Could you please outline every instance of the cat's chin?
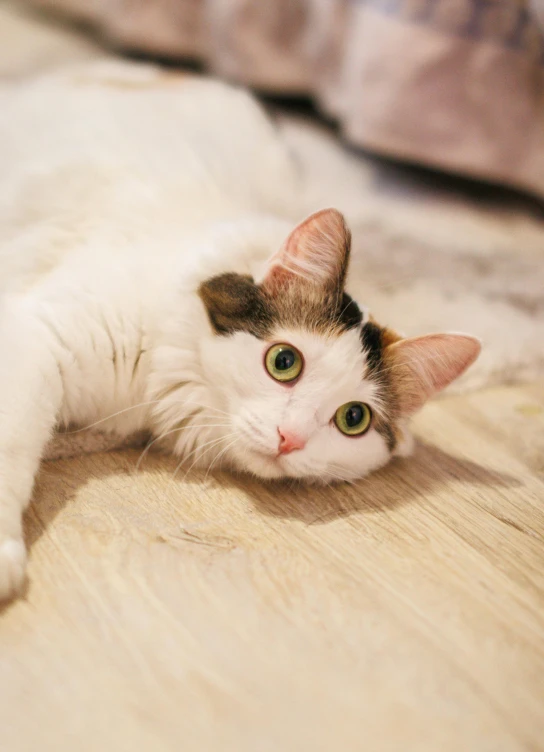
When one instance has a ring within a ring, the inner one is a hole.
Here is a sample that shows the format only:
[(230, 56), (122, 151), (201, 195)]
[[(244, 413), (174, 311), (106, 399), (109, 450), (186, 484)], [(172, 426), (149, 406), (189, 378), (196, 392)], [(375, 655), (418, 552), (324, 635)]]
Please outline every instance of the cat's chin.
[(313, 483), (319, 483), (321, 479), (316, 475), (298, 471), (293, 465), (292, 461), (285, 457), (270, 454), (253, 449), (247, 448), (244, 453), (234, 457), (234, 464), (238, 470), (252, 474), (263, 479), (271, 480), (288, 479), (297, 479), (302, 482)]
[(259, 477), (266, 479), (277, 479), (288, 476), (286, 470), (282, 465), (281, 459), (276, 455), (272, 455), (252, 449), (248, 449), (242, 457), (237, 458), (237, 466), (245, 472), (249, 472)]

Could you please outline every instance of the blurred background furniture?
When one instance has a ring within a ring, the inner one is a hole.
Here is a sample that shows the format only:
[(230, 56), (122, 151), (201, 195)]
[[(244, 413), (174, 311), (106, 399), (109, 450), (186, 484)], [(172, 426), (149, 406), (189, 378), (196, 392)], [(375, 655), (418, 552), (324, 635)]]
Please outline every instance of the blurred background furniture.
[(178, 60), (199, 60), (213, 73), (269, 93), (311, 96), (317, 107), (338, 121), (346, 139), (354, 145), (404, 160), (522, 188), (538, 194), (544, 193), (544, 116), (543, 81), (544, 41), (539, 23), (544, 17), (543, 0), (265, 0), (38, 0), (20, 0), (65, 14), (84, 22), (122, 49)]

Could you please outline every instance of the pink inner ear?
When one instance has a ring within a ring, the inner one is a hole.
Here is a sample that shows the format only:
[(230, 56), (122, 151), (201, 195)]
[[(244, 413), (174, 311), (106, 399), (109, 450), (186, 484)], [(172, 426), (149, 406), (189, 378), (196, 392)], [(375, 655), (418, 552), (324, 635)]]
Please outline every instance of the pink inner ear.
[(349, 250), (350, 236), (342, 214), (334, 209), (324, 209), (310, 216), (294, 229), (278, 252), (273, 256), (263, 284), (269, 288), (280, 286), (293, 279), (297, 279), (322, 286), (326, 286), (332, 282), (336, 285), (344, 275)]
[(481, 349), (481, 344), (477, 339), (468, 335), (454, 334), (433, 334), (425, 336), (401, 340), (386, 348), (384, 358), (399, 399), (399, 407), (401, 415), (409, 415), (419, 410), (429, 398), (443, 389), (462, 374), (477, 358)]

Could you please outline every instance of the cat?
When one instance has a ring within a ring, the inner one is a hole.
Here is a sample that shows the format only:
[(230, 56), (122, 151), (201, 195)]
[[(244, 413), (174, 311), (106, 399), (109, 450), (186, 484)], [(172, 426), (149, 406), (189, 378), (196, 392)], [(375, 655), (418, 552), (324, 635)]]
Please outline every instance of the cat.
[(355, 480), (386, 464), (392, 456), (411, 452), (407, 419), (431, 397), (464, 372), (480, 352), (479, 340), (463, 334), (434, 334), (408, 339), (377, 323), (346, 290), (351, 234), (340, 211), (328, 207), (303, 218), (298, 207), (301, 180), (297, 167), (272, 122), (248, 93), (208, 78), (168, 75), (150, 66), (105, 62), (77, 66), (0, 89), (0, 290), (0, 388), (2, 417), (0, 425), (0, 598), (11, 596), (24, 582), (26, 558), (21, 521), (45, 447), (56, 428), (91, 426), (121, 438), (146, 430), (154, 443), (197, 466), (230, 468), (266, 479), (287, 477), (316, 482)]

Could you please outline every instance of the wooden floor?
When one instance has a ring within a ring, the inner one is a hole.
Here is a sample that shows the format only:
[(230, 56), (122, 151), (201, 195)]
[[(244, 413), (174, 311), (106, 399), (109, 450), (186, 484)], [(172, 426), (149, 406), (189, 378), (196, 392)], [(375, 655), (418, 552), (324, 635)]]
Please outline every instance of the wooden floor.
[(0, 748), (3, 752), (95, 750), (241, 752), (344, 750), (418, 752), (544, 750), (544, 384), (525, 388), (504, 388), (430, 404), (415, 422), (422, 442), (414, 459), (401, 461), (357, 486), (322, 490), (260, 485), (227, 477), (172, 479), (173, 461), (152, 456), (136, 474), (137, 451), (95, 455), (45, 465), (26, 524), (31, 552), (30, 584), (24, 599), (6, 608), (0, 616)]

